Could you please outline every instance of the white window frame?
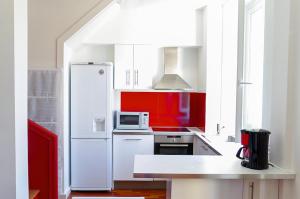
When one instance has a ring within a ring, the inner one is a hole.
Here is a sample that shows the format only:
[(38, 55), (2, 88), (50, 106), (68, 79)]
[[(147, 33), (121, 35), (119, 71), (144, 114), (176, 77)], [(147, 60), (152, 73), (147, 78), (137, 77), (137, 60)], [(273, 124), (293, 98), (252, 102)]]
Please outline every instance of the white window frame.
[(237, 106), (236, 111), (237, 109), (236, 118), (236, 141), (239, 142), (240, 140), (240, 130), (242, 129), (243, 119), (243, 102), (244, 90), (242, 86), (241, 87), (241, 82), (243, 82), (244, 78), (244, 68), (247, 60), (246, 60), (249, 55), (248, 49), (247, 46), (249, 45), (249, 41), (248, 36), (250, 31), (249, 28), (250, 16), (259, 9), (264, 9), (264, 0), (239, 0), (239, 31), (238, 38), (239, 36), (238, 47), (238, 65), (237, 88)]

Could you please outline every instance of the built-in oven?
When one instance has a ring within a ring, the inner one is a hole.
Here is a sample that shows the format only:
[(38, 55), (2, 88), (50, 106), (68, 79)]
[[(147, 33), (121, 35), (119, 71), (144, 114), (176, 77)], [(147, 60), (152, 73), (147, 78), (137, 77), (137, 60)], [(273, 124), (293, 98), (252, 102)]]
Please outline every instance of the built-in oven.
[(154, 138), (154, 154), (159, 155), (193, 155), (193, 135), (155, 135)]

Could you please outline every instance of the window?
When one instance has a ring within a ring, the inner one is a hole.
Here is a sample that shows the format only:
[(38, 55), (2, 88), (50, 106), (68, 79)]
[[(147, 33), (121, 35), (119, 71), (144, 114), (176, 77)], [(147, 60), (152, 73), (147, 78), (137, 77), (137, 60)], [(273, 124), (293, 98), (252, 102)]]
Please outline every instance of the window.
[(237, 99), (241, 101), (241, 115), (242, 117), (240, 122), (241, 128), (261, 128), (262, 124), (263, 83), (263, 76), (264, 44), (264, 0), (253, 0), (246, 2), (245, 8), (245, 20), (244, 51), (244, 60), (242, 72), (242, 77), (240, 77), (240, 90), (242, 99)]

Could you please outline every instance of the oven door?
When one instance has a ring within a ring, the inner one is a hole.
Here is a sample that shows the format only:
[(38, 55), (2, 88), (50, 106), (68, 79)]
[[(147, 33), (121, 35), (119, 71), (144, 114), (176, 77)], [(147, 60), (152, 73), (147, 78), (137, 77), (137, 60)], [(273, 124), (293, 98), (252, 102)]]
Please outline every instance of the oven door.
[(155, 147), (154, 154), (159, 155), (193, 155), (193, 143), (155, 143)]

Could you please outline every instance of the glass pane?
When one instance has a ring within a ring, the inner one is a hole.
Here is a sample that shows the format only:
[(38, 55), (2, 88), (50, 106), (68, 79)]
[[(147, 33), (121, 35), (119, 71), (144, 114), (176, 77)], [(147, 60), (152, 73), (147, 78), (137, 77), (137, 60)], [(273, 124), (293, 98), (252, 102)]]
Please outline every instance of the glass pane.
[(261, 128), (262, 124), (262, 104), (263, 96), (262, 98), (263, 90), (263, 68), (264, 46), (264, 10), (262, 4), (246, 11), (247, 16), (246, 21), (247, 26), (246, 29), (246, 48), (244, 74), (244, 82), (252, 83), (244, 85), (243, 98), (243, 121), (242, 128)]
[(121, 115), (120, 118), (120, 124), (123, 125), (139, 125), (139, 115)]

